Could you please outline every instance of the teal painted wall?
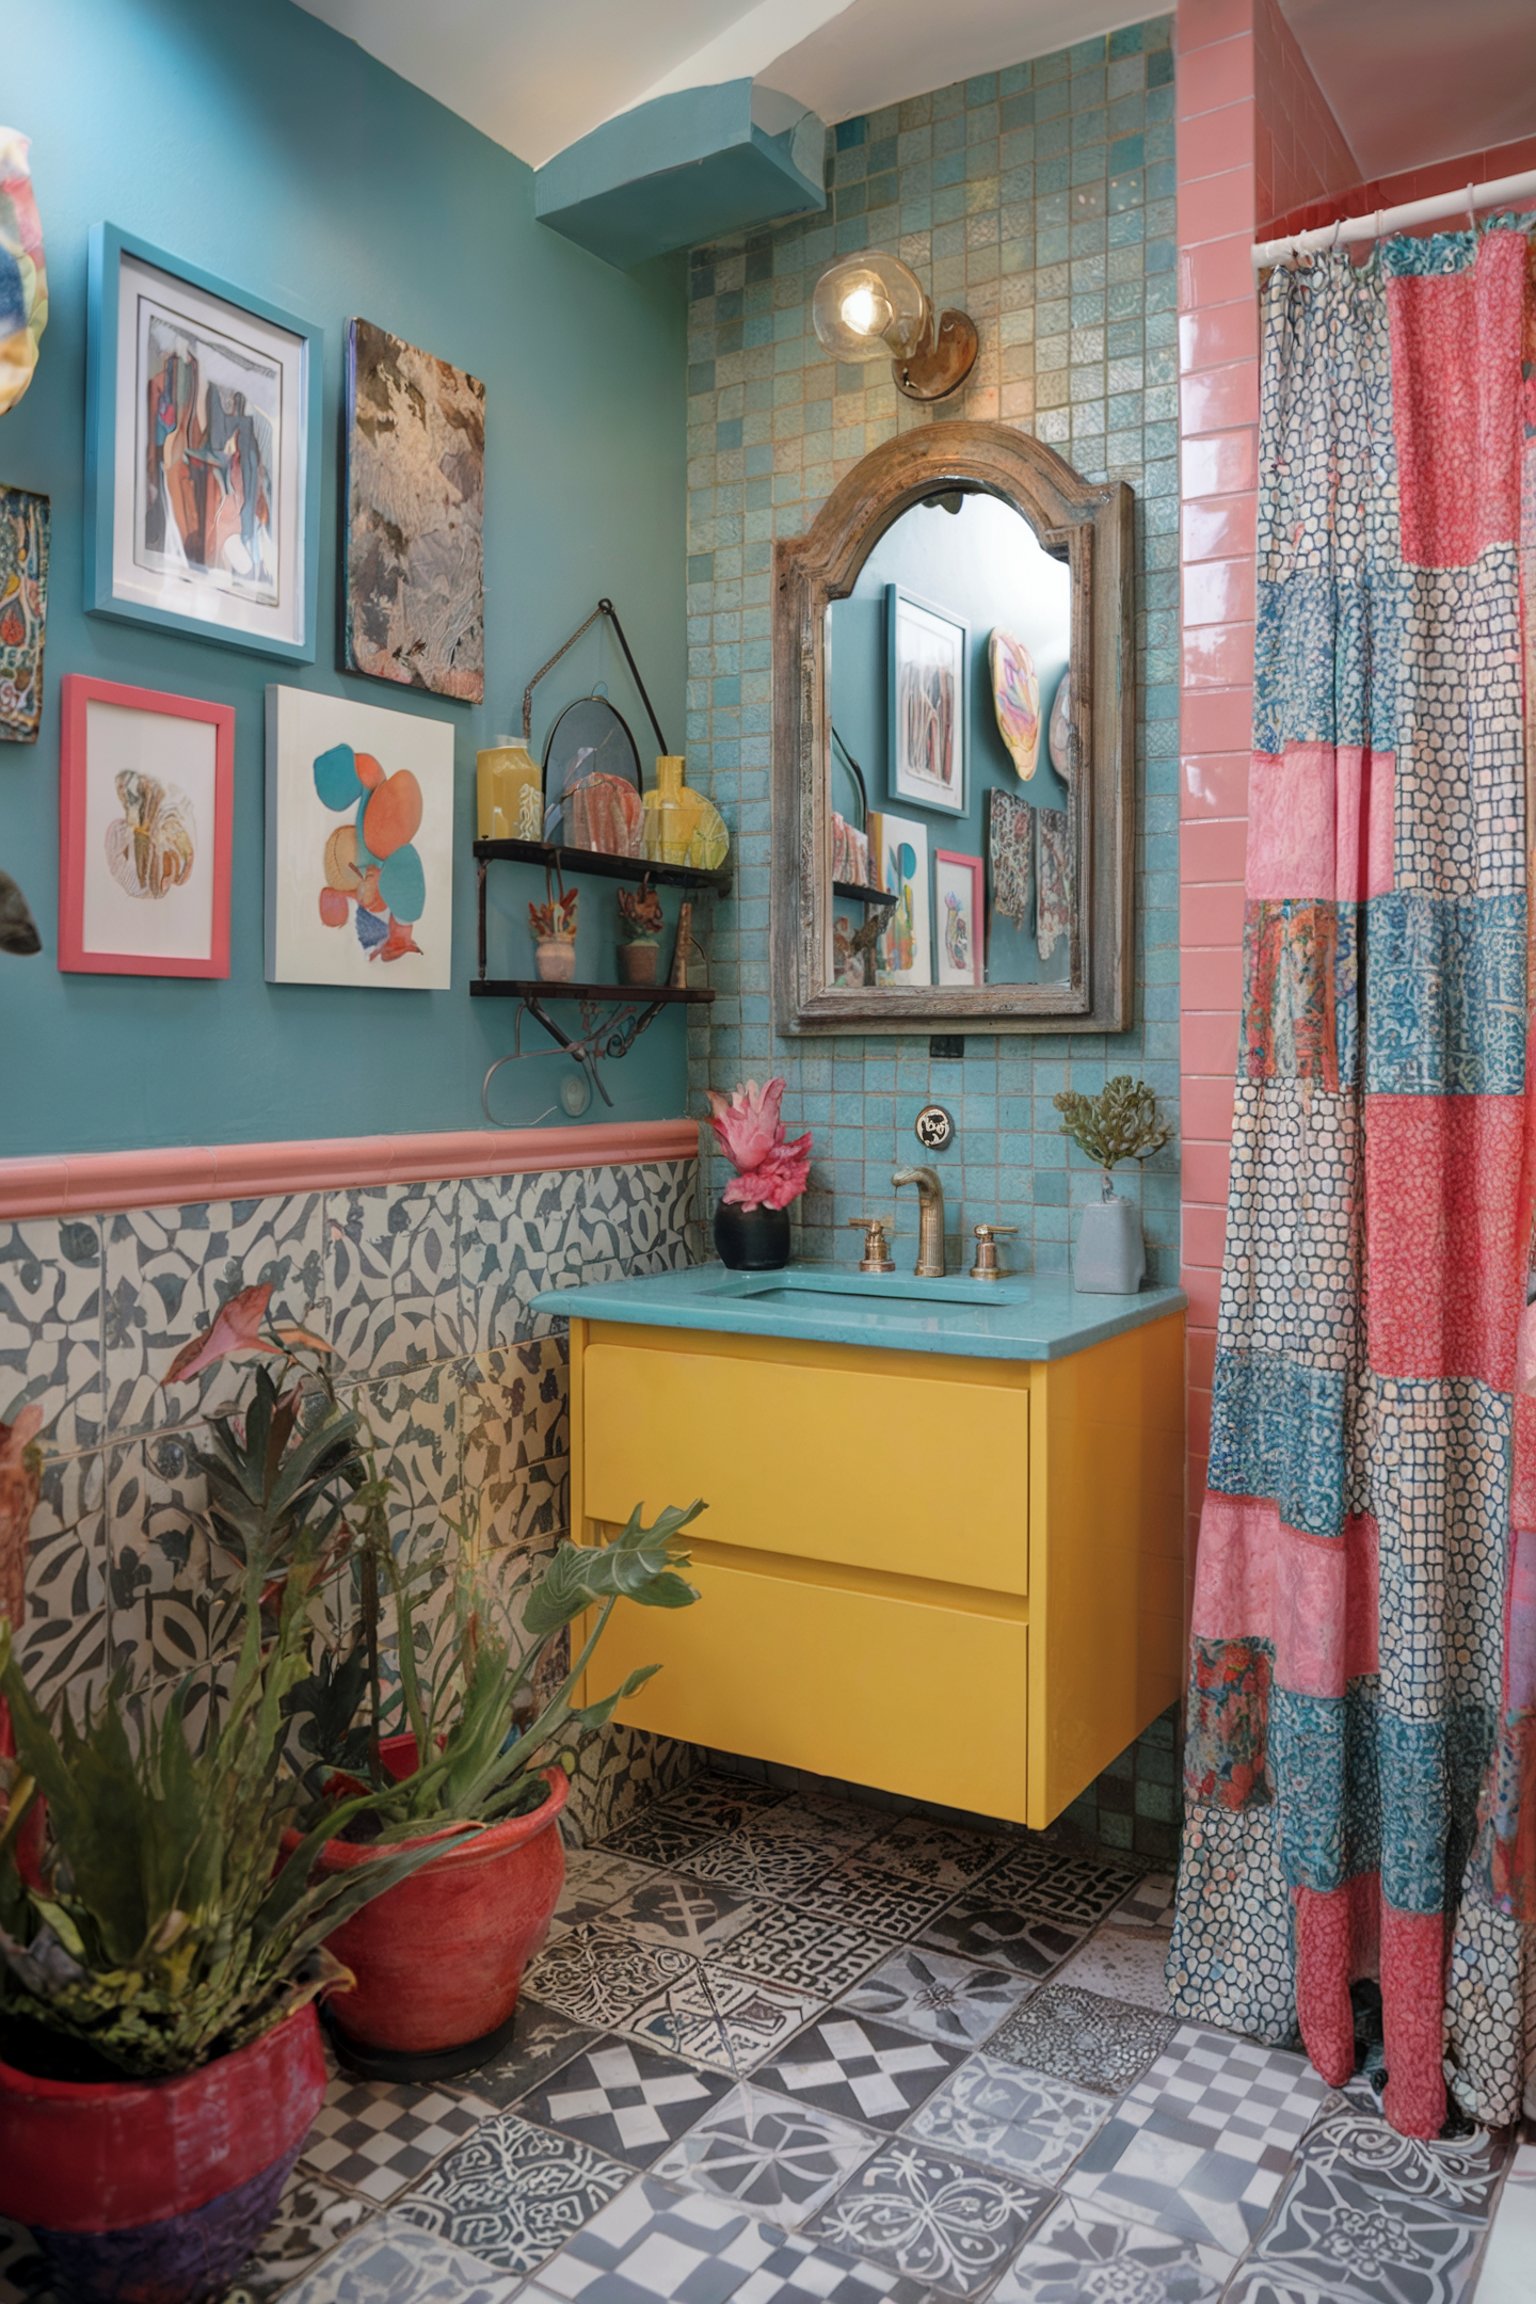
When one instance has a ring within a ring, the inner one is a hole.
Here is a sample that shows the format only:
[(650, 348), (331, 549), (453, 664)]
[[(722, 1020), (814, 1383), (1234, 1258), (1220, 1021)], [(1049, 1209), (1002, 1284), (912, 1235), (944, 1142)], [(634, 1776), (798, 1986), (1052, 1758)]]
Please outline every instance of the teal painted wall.
[[(8, 22), (0, 113), (29, 136), (50, 273), (51, 321), (30, 395), (0, 423), (0, 481), (50, 494), (54, 523), (44, 723), (36, 746), (0, 745), (0, 862), (27, 890), (47, 948), (34, 960), (0, 959), (0, 1155), (479, 1126), (483, 1070), (513, 1045), (511, 1005), (473, 1004), (473, 753), (499, 730), (516, 728), (524, 680), (605, 592), (617, 602), (671, 744), (682, 744), (685, 291), (671, 260), (625, 277), (536, 223), (527, 167), (285, 0), (48, 0)], [(297, 670), (236, 650), (83, 614), (86, 235), (106, 219), (322, 325), (327, 332), (317, 661)], [(440, 994), (268, 986), (263, 979), (263, 690), (280, 680), (453, 721), (461, 847), (455, 871), (454, 989)], [(224, 984), (62, 975), (56, 970), (59, 681), (72, 671), (227, 702), (237, 707), (232, 976)], [(474, 710), (336, 671), (339, 414), (345, 321), (358, 314), (476, 373), (487, 384), (487, 704)], [(678, 1017), (662, 1017), (624, 1062), (604, 1068), (618, 1117), (663, 1117), (685, 1108), (684, 1038)], [(654, 745), (616, 648), (592, 635), (539, 690), (534, 739), (541, 744), (557, 706), (605, 677), (650, 766)], [(492, 971), (521, 974), (529, 964), (524, 905), (543, 878), (495, 866)], [(496, 1117), (529, 1122), (553, 1103), (568, 1062), (552, 1056), (497, 1076)], [(580, 967), (608, 975), (612, 884), (588, 882)]]

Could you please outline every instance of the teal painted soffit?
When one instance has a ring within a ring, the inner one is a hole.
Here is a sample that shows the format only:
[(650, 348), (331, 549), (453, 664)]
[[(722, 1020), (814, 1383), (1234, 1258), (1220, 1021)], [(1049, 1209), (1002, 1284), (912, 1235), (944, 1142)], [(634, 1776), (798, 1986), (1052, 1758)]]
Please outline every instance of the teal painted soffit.
[(535, 175), (535, 213), (541, 221), (617, 267), (627, 270), (654, 257), (736, 231), (825, 208), (825, 126), (818, 118), (784, 96), (743, 79), (661, 95), (607, 122), (548, 161)]

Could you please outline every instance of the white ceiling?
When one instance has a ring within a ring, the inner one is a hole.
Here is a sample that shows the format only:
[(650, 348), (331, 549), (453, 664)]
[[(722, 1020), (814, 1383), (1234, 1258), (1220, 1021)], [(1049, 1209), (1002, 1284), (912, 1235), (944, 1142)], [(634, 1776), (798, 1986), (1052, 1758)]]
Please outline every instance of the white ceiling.
[[(1077, 41), (1153, 14), (1155, 1), (1139, 0), (298, 0), (303, 5), (535, 167), (607, 119), (657, 94), (744, 76), (785, 91), (831, 122)], [(1536, 133), (1536, 0), (1280, 0), (1365, 177), (1380, 176)]]
[(1536, 0), (1281, 0), (1281, 6), (1367, 180), (1536, 135)]

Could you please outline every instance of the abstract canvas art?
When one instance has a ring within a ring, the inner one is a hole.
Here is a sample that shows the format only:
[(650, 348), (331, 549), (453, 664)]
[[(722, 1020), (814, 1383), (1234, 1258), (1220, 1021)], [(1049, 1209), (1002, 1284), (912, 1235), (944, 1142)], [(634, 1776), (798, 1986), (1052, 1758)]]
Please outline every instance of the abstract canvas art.
[(934, 896), (936, 977), (941, 986), (976, 986), (984, 981), (983, 877), (981, 857), (939, 850), (934, 857)]
[(364, 320), (354, 319), (347, 330), (342, 655), (345, 669), (477, 703), (484, 695), (483, 525), (485, 468), (485, 388), (476, 378)]
[(228, 977), (233, 775), (233, 707), (71, 675), (62, 684), (59, 967), (72, 972), (209, 977)]
[(894, 798), (953, 813), (965, 812), (965, 693), (968, 629), (965, 621), (920, 600), (893, 583), (886, 587), (888, 628), (890, 748), (890, 791)]
[(933, 982), (929, 893), (928, 828), (923, 823), (888, 813), (871, 813), (869, 820), (872, 858), (878, 856), (878, 883), (898, 901), (882, 914), (882, 929), (876, 949), (876, 982), (882, 985), (927, 986)]
[(450, 985), (453, 804), (453, 733), (452, 724), (278, 685), (267, 690), (266, 974), (269, 981), (395, 989), (447, 989)]
[(1039, 809), (1036, 813), (1038, 845), (1037, 864), (1036, 941), (1041, 960), (1053, 958), (1057, 942), (1071, 935), (1075, 880), (1071, 815), (1068, 811)]
[(319, 332), (291, 316), (108, 226), (97, 226), (91, 239), (88, 421), (87, 603), (92, 609), (298, 660), (312, 656), (317, 539), (313, 514), (319, 471)]
[(0, 741), (35, 742), (40, 724), (50, 536), (50, 506), (48, 497), (0, 485)]
[(1022, 926), (1027, 922), (1033, 901), (1034, 875), (1034, 806), (1006, 791), (991, 788), (987, 794), (988, 853), (994, 915)]

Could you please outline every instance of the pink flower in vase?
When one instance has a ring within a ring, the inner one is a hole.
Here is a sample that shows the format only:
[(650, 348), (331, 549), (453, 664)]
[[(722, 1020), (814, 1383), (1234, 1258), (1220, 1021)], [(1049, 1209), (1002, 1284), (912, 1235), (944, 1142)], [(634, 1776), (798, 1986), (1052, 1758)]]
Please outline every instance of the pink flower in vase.
[(782, 1210), (806, 1190), (812, 1139), (810, 1133), (787, 1141), (781, 1111), (785, 1080), (776, 1078), (761, 1086), (754, 1080), (740, 1085), (729, 1098), (710, 1090), (711, 1126), (724, 1152), (738, 1172), (724, 1190), (723, 1201), (749, 1209), (764, 1206)]

